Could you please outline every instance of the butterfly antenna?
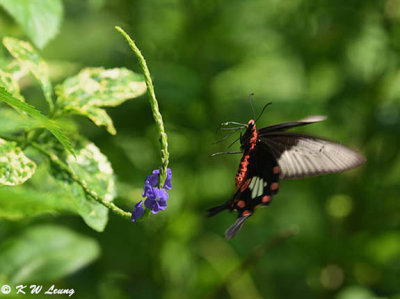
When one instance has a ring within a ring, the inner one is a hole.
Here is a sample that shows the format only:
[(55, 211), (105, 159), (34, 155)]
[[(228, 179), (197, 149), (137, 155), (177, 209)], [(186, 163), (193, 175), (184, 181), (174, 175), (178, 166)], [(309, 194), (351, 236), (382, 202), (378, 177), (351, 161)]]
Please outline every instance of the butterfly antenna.
[(254, 95), (254, 93), (250, 93), (248, 99), (249, 97), (249, 100), (252, 110), (254, 118), (255, 118), (255, 112), (254, 107), (252, 102), (252, 98)]
[(270, 102), (266, 104), (263, 108), (260, 114), (255, 121), (256, 123), (258, 121), (268, 106), (272, 104), (272, 102)]

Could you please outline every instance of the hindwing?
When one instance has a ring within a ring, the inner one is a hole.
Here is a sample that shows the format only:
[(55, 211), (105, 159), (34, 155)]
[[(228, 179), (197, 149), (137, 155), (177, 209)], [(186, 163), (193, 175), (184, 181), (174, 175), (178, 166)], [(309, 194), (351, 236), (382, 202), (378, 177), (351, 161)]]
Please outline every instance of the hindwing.
[(240, 185), (236, 186), (236, 190), (230, 201), (230, 209), (238, 211), (238, 220), (227, 230), (226, 235), (228, 239), (234, 236), (241, 227), (247, 217), (251, 216), (256, 208), (267, 205), (271, 202), (273, 195), (277, 194), (279, 187), (279, 166), (274, 156), (269, 148), (265, 144), (257, 142), (257, 143), (254, 149), (251, 153), (248, 162), (247, 170), (243, 181)]

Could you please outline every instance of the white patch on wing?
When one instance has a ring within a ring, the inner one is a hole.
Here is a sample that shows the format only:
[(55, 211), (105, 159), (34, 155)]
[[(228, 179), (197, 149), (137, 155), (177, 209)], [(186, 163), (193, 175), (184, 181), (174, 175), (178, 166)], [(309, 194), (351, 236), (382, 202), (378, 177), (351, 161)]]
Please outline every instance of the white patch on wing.
[(326, 116), (318, 115), (314, 115), (312, 116), (307, 116), (307, 117), (300, 120), (298, 121), (301, 122), (311, 123), (323, 121), (327, 119), (327, 117)]
[(262, 178), (258, 177), (253, 177), (251, 182), (249, 186), (249, 188), (252, 192), (251, 194), (251, 198), (256, 198), (262, 195), (263, 193), (264, 188), (266, 185), (266, 183)]
[(264, 187), (264, 183), (263, 179), (260, 179), (259, 187), (257, 195), (257, 197), (261, 196), (263, 193)]
[(253, 198), (257, 197), (259, 182), (259, 180), (260, 182), (259, 177), (256, 177), (252, 179), (255, 181), (254, 188), (252, 189), (251, 198)]
[(249, 185), (249, 189), (252, 190), (253, 190), (254, 187), (256, 182), (257, 177), (254, 178), (253, 177)]

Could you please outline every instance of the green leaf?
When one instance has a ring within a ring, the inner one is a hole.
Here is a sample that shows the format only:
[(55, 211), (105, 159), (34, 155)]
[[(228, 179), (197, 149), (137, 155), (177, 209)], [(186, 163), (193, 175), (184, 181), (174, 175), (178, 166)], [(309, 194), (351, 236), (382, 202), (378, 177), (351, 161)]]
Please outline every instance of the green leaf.
[(115, 134), (116, 132), (111, 119), (105, 111), (99, 107), (117, 106), (129, 99), (138, 97), (146, 92), (146, 85), (142, 76), (124, 68), (105, 69), (103, 68), (85, 68), (78, 75), (67, 79), (60, 85), (56, 87), (56, 93), (58, 97), (58, 103), (65, 111), (85, 116), (92, 120), (97, 126), (105, 126), (110, 134)]
[(17, 187), (6, 187), (0, 188), (0, 218), (11, 220), (17, 220), (30, 218), (45, 214), (73, 214), (75, 210), (70, 197), (65, 193), (55, 190), (51, 193), (25, 186), (25, 184)]
[(47, 214), (57, 215), (62, 214), (77, 214), (73, 201), (72, 195), (59, 186), (59, 183), (49, 174), (48, 163), (42, 163), (37, 168), (34, 176), (30, 179), (28, 183), (22, 185), (9, 187), (3, 186), (0, 190), (0, 218), (11, 220), (29, 219), (40, 215)]
[(21, 114), (10, 108), (6, 107), (2, 107), (0, 110), (0, 134), (10, 134), (20, 132), (25, 129), (32, 129), (40, 127), (40, 123), (34, 119), (29, 117), (25, 114)]
[(58, 33), (60, 24), (61, 22), (63, 9), (61, 0), (0, 0), (0, 3), (4, 8), (20, 25), (37, 47), (42, 48)]
[(10, 142), (0, 138), (0, 184), (12, 186), (24, 183), (27, 180), (35, 173), (36, 168), (36, 164), (24, 155), (21, 149), (17, 146), (15, 142)]
[(105, 110), (101, 108), (93, 106), (86, 106), (82, 107), (71, 107), (69, 110), (70, 112), (85, 116), (89, 118), (90, 120), (98, 126), (105, 126), (110, 134), (114, 135), (116, 134), (116, 130), (113, 124), (112, 120)]
[(10, 284), (29, 282), (54, 281), (72, 273), (93, 262), (99, 255), (100, 249), (96, 241), (91, 238), (78, 234), (64, 227), (51, 225), (44, 225), (30, 228), (18, 236), (2, 244), (0, 248), (0, 270), (2, 282), (6, 282)]
[(52, 86), (48, 74), (48, 67), (46, 63), (39, 55), (35, 50), (30, 43), (18, 40), (14, 38), (8, 37), (3, 37), (3, 43), (12, 56), (17, 59), (17, 60), (22, 67), (26, 67), (39, 82), (43, 91), (46, 100), (51, 110), (53, 109), (52, 94)]
[[(67, 163), (78, 177), (88, 186), (88, 188), (106, 201), (111, 202), (116, 196), (115, 180), (113, 170), (110, 163), (107, 159), (94, 144), (82, 140), (75, 145), (76, 158), (70, 154), (67, 158)], [(86, 196), (83, 190), (79, 184), (58, 174), (56, 177), (72, 196), (75, 205), (78, 213), (82, 216), (87, 225), (97, 231), (103, 231), (108, 221), (108, 209), (104, 206), (90, 197)]]
[(10, 93), (0, 86), (0, 100), (6, 103), (12, 107), (19, 112), (24, 112), (36, 120), (45, 128), (51, 132), (64, 147), (68, 151), (73, 154), (75, 153), (72, 148), (69, 140), (63, 133), (55, 121), (49, 119), (34, 107), (13, 97)]

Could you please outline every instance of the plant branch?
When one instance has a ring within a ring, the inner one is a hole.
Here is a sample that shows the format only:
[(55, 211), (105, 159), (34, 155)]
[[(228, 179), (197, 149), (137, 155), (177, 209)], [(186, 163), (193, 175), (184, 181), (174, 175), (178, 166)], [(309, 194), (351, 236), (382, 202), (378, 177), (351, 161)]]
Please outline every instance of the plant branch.
[(103, 198), (99, 197), (96, 193), (89, 189), (86, 183), (77, 176), (70, 167), (57, 157), (56, 155), (49, 151), (41, 145), (35, 142), (31, 142), (30, 145), (49, 158), (51, 162), (57, 165), (58, 167), (69, 175), (71, 179), (81, 186), (86, 195), (87, 195), (105, 206), (113, 212), (118, 215), (122, 217), (131, 220), (131, 213), (125, 211), (116, 206), (114, 203), (105, 201)]
[(166, 178), (166, 174), (167, 168), (169, 161), (169, 157), (167, 135), (165, 132), (162, 116), (159, 111), (158, 103), (155, 95), (154, 88), (151, 78), (150, 73), (145, 60), (139, 49), (134, 42), (124, 30), (118, 26), (116, 26), (115, 29), (122, 34), (128, 43), (130, 47), (136, 56), (143, 71), (148, 91), (149, 97), (149, 102), (151, 106), (153, 114), (153, 117), (157, 125), (158, 131), (160, 137), (162, 166), (160, 172), (159, 186), (161, 189), (164, 184)]

